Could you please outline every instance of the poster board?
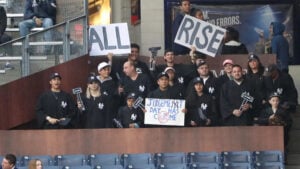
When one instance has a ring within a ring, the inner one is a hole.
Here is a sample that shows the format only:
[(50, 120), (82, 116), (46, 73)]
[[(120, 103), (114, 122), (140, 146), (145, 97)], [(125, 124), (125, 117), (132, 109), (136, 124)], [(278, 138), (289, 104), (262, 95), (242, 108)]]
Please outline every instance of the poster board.
[(182, 111), (185, 107), (185, 100), (175, 99), (164, 99), (150, 98), (146, 98), (145, 101), (145, 108), (146, 110), (144, 123), (147, 125), (148, 124), (152, 125), (179, 126), (184, 126), (184, 123), (185, 115)]
[(89, 43), (91, 47), (89, 52), (90, 56), (94, 56), (107, 55), (108, 53), (119, 54), (129, 54), (131, 51), (130, 45), (130, 41), (128, 27), (127, 23), (116, 23), (118, 24), (100, 25), (91, 26), (89, 30)]

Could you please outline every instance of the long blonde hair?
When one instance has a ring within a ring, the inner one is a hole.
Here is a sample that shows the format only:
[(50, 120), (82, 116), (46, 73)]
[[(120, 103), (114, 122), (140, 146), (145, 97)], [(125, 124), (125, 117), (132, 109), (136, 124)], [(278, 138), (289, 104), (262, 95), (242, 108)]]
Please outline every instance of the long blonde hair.
[[(88, 83), (86, 91), (86, 96), (89, 100), (91, 98), (92, 94), (90, 93), (92, 93), (90, 88)], [(101, 96), (100, 84), (98, 83), (97, 82), (98, 86), (98, 90), (96, 91), (94, 96), (92, 97), (97, 97)]]
[(37, 167), (36, 163), (38, 162), (36, 161), (40, 161), (41, 163), (41, 160), (37, 159), (33, 159), (31, 160), (30, 160), (28, 165), (28, 169), (36, 169)]

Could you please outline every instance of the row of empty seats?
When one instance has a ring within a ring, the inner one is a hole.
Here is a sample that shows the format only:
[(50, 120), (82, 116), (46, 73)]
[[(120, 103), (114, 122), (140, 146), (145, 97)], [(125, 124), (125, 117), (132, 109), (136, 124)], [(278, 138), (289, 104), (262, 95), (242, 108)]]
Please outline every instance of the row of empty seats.
[[(284, 169), (284, 156), (282, 152), (274, 150), (275, 151), (257, 151), (253, 152), (247, 151), (235, 151), (216, 153), (218, 152), (194, 152), (186, 153), (182, 152), (170, 153), (152, 153), (130, 154), (93, 154), (87, 155), (83, 154), (59, 155), (53, 157), (48, 155), (30, 156), (19, 156), (17, 164), (18, 169), (23, 169), (27, 168), (28, 162), (32, 159), (40, 159), (43, 163), (45, 169), (122, 169)], [(0, 159), (4, 157), (0, 157)]]

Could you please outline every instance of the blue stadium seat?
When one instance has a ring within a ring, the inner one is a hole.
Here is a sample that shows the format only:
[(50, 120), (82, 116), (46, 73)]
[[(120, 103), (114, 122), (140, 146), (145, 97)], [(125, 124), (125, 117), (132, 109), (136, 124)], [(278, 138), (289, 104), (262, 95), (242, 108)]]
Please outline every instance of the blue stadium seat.
[(266, 162), (262, 163), (259, 163), (255, 164), (255, 169), (283, 169), (285, 168), (283, 163), (279, 162)]
[(22, 167), (22, 161), (21, 163), (22, 156), (16, 156), (16, 167)]
[(220, 158), (220, 154), (216, 152), (190, 152), (192, 153), (188, 153), (187, 157), (188, 159), (188, 163), (215, 163), (220, 164), (221, 160)]
[(222, 162), (225, 163), (247, 163), (252, 164), (253, 160), (252, 162), (252, 153), (249, 151), (230, 151), (228, 152), (222, 152), (221, 154)]
[[(62, 169), (62, 167), (56, 166), (43, 166), (43, 169)], [(15, 167), (18, 169), (28, 169), (28, 166), (18, 166), (20, 167)], [(0, 166), (0, 168), (1, 168), (1, 167)]]
[(115, 165), (120, 164), (120, 159), (118, 154), (91, 154), (90, 156), (89, 154), (87, 159), (88, 165), (94, 166), (111, 165)]
[(121, 159), (121, 164), (125, 167), (127, 167), (129, 165), (146, 164), (154, 164), (153, 159), (153, 155), (150, 153), (141, 153), (137, 154), (122, 154)]
[(69, 155), (57, 155), (54, 157), (55, 165), (60, 166), (82, 166), (86, 165), (86, 156), (82, 154), (71, 154)]
[(223, 169), (253, 169), (252, 165), (249, 163), (224, 163), (223, 165)]
[(48, 155), (35, 155), (37, 156), (29, 155), (24, 155), (26, 156), (22, 156), (20, 160), (21, 166), (28, 166), (29, 161), (33, 159), (38, 159), (42, 161), (43, 166), (50, 166), (54, 165), (54, 160), (52, 156)]
[(156, 165), (158, 166), (162, 164), (164, 165), (169, 164), (186, 164), (187, 162), (186, 157), (187, 157), (186, 153), (182, 152), (178, 152), (174, 153), (156, 153), (155, 156)]
[(188, 169), (187, 164), (182, 164), (184, 163), (178, 164), (180, 163), (176, 164), (168, 163), (170, 164), (162, 164), (157, 167), (157, 169), (187, 169), (187, 167)]
[(28, 169), (28, 166), (20, 166), (18, 167), (16, 168), (18, 169)]
[(253, 152), (253, 158), (255, 163), (272, 162), (279, 162), (283, 163), (284, 161), (284, 153), (280, 151), (275, 151), (277, 150), (271, 151), (272, 150), (268, 151), (257, 151)]
[(221, 167), (219, 163), (192, 163), (189, 168), (192, 169), (221, 169)]
[(124, 169), (156, 169), (155, 165), (153, 164), (137, 164), (133, 165), (129, 165)]
[(61, 168), (64, 169), (93, 169), (92, 166), (86, 165), (82, 165), (78, 166), (74, 165), (75, 166), (65, 166)]
[(124, 169), (122, 165), (118, 164), (116, 165), (97, 165), (92, 169)]
[[(55, 166), (43, 166), (43, 169), (61, 169), (63, 167)], [(18, 168), (19, 168), (19, 167), (18, 166)]]

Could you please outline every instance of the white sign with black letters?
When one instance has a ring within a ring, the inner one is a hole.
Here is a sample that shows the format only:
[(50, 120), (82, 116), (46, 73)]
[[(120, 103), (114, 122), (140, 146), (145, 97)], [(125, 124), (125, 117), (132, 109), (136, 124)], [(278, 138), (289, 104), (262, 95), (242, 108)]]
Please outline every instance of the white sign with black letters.
[(193, 45), (196, 49), (196, 50), (207, 55), (215, 57), (218, 51), (218, 49), (220, 45), (225, 34), (226, 30), (222, 28), (201, 20), (197, 19), (194, 17), (187, 15), (185, 15), (177, 32), (174, 42), (189, 48)]
[(184, 123), (185, 115), (182, 111), (184, 110), (185, 106), (185, 100), (173, 99), (162, 99), (150, 98), (146, 98), (145, 101), (145, 108), (146, 110), (144, 122), (146, 124), (159, 125), (184, 126)]
[(129, 54), (131, 51), (130, 45), (130, 41), (127, 23), (119, 23), (117, 24), (101, 25), (91, 26), (89, 30), (89, 41), (91, 48), (89, 53), (91, 57), (92, 56), (107, 55), (108, 53), (119, 54)]

